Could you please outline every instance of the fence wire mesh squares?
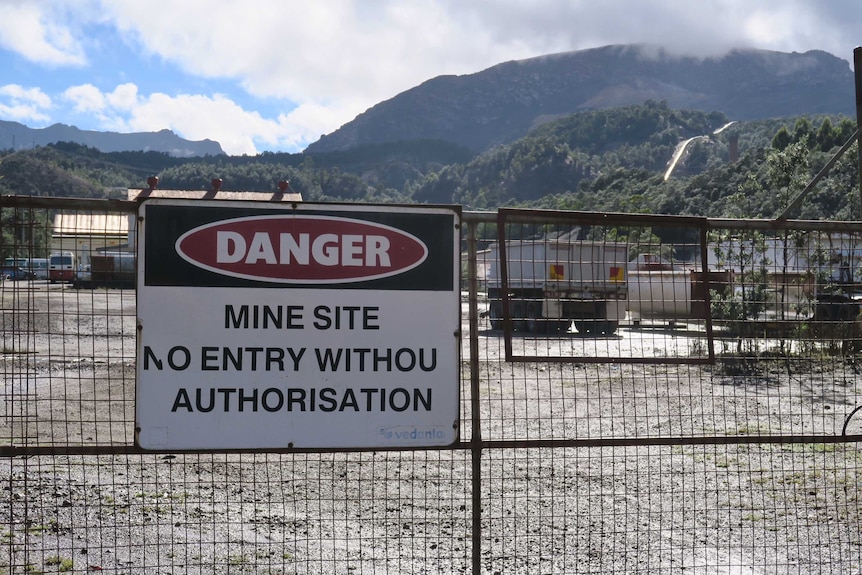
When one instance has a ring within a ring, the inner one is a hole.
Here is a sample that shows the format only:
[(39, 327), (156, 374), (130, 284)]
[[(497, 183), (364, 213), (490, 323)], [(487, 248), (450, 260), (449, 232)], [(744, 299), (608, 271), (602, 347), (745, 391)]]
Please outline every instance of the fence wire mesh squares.
[[(701, 220), (548, 213), (464, 216), (460, 441), (442, 449), (375, 451), (144, 452), (135, 445), (136, 294), (134, 288), (134, 204), (1, 199), (0, 246), (5, 270), (0, 287), (0, 573), (72, 572), (295, 573), (850, 573), (862, 571), (858, 489), (862, 430), (859, 315), (862, 226), (790, 223), (784, 228)], [(514, 295), (517, 273), (533, 281), (532, 291)], [(500, 226), (509, 264), (504, 275), (499, 267)], [(606, 315), (609, 301), (622, 304), (614, 320)], [(617, 298), (594, 297), (611, 286)]]
[(709, 311), (711, 293), (729, 289), (729, 273), (706, 272), (705, 220), (693, 218), (617, 217), (612, 220), (598, 214), (549, 214), (526, 211), (502, 210), (497, 223), (497, 237), (483, 252), (490, 327), (504, 331), (507, 360), (540, 361), (643, 363), (704, 363), (712, 360), (712, 328)]

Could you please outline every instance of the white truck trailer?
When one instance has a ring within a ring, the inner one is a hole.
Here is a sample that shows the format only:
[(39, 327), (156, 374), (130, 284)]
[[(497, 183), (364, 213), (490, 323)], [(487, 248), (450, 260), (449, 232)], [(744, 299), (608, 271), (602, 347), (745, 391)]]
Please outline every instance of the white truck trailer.
[[(507, 290), (509, 313), (515, 331), (544, 333), (568, 330), (573, 322), (577, 332), (588, 335), (612, 335), (626, 315), (628, 290), (627, 281), (628, 245), (621, 243), (543, 239), (531, 240), (511, 240), (506, 242)], [(488, 263), (487, 288), (489, 304), (488, 313), (493, 330), (503, 328), (503, 285), (501, 273), (499, 244), (492, 244), (486, 257)]]

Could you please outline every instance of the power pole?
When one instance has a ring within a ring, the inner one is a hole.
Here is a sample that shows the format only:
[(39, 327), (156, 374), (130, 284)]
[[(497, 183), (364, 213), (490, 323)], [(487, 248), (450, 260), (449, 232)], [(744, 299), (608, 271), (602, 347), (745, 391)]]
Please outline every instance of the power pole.
[(862, 200), (862, 47), (856, 47), (854, 50), (854, 64), (857, 120), (857, 144), (858, 166), (858, 172), (860, 196), (860, 200)]

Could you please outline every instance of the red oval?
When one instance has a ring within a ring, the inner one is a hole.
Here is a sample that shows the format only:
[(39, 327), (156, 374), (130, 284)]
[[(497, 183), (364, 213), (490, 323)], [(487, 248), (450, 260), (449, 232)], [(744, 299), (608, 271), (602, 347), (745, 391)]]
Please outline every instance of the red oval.
[(325, 215), (265, 215), (222, 220), (197, 227), (183, 234), (176, 242), (177, 254), (195, 266), (224, 275), (252, 280), (285, 283), (341, 283), (367, 281), (403, 273), (421, 264), (428, 256), (427, 246), (415, 236), (397, 228), (373, 222)]

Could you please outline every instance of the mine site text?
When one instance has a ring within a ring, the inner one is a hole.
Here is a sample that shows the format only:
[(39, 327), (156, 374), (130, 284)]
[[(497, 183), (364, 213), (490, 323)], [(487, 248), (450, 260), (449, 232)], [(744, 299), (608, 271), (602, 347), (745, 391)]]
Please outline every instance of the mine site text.
[(318, 330), (340, 329), (353, 330), (379, 330), (379, 306), (338, 306), (318, 305), (311, 309), (311, 317), (306, 318), (305, 305), (238, 305), (226, 304), (224, 308), (224, 329), (304, 329), (308, 320), (311, 327)]

